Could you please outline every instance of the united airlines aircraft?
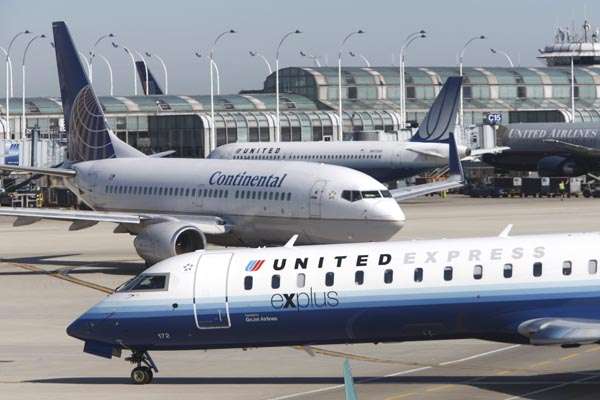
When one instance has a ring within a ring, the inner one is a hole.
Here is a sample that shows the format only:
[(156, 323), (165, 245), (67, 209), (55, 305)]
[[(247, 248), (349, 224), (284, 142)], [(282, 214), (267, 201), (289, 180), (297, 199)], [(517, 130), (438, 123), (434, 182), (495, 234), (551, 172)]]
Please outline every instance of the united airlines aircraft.
[(133, 353), (127, 360), (137, 365), (130, 375), (135, 383), (148, 383), (157, 370), (148, 351), (263, 347), (302, 345), (386, 342), (472, 338), (522, 344), (575, 346), (600, 343), (600, 275), (598, 271), (600, 233), (523, 236), (510, 237), (506, 229), (500, 237), (327, 245), (293, 247), (293, 239), (285, 247), (194, 252), (163, 261), (125, 284), (68, 326), (67, 333), (84, 341), (84, 352), (108, 358), (127, 350)]
[(210, 160), (161, 158), (162, 154), (147, 156), (118, 139), (108, 127), (101, 107), (85, 74), (65, 22), (55, 22), (53, 26), (62, 102), (69, 135), (68, 160), (62, 168), (33, 168), (2, 165), (0, 169), (44, 174), (62, 177), (67, 185), (92, 211), (16, 208), (0, 208), (0, 215), (17, 216), (16, 225), (26, 225), (43, 219), (72, 220), (71, 230), (79, 230), (101, 222), (118, 223), (115, 232), (137, 235), (134, 244), (139, 255), (150, 264), (177, 254), (205, 248), (207, 242), (229, 245), (259, 246), (281, 244), (292, 235), (298, 233), (301, 244), (387, 240), (400, 230), (406, 217), (395, 201), (460, 186), (464, 180), (458, 156), (453, 157), (451, 177), (448, 181), (389, 191), (381, 183), (358, 171), (337, 166), (281, 161), (277, 163), (251, 160)]
[[(431, 108), (411, 140), (406, 142), (384, 141), (305, 142), (255, 143), (233, 143), (220, 146), (210, 153), (209, 158), (240, 160), (271, 160), (304, 161), (323, 163), (343, 166), (355, 169), (365, 173), (382, 182), (387, 182), (409, 177), (447, 165), (449, 156), (449, 134), (454, 131), (462, 77), (449, 77), (440, 91)], [(483, 153), (496, 151), (490, 149), (472, 151), (464, 146), (457, 146), (460, 158), (477, 156)]]

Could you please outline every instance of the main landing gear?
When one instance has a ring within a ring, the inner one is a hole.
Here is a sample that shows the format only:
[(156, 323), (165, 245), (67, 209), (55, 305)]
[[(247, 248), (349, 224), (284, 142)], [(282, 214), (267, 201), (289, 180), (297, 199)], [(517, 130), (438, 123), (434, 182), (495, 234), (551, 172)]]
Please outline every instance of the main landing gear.
[(131, 371), (131, 379), (134, 384), (147, 384), (152, 382), (153, 376), (153, 372), (159, 372), (155, 364), (147, 351), (137, 351), (133, 350), (131, 357), (126, 358), (126, 361), (130, 361), (132, 363), (138, 365)]

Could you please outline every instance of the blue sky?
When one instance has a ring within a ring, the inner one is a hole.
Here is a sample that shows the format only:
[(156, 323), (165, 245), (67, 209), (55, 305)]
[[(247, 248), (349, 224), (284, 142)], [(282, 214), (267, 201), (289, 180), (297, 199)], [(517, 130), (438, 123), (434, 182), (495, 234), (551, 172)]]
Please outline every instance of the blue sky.
[[(276, 45), (283, 34), (299, 27), (304, 33), (287, 41), (281, 52), (280, 65), (309, 65), (311, 61), (298, 55), (299, 50), (328, 56), (330, 66), (336, 63), (339, 43), (348, 32), (363, 28), (367, 34), (354, 37), (346, 48), (363, 54), (375, 65), (390, 65), (406, 35), (416, 30), (427, 29), (429, 38), (414, 44), (407, 57), (408, 65), (455, 65), (457, 52), (468, 37), (484, 33), (489, 39), (473, 44), (465, 58), (465, 63), (472, 65), (505, 65), (506, 60), (490, 53), (489, 48), (495, 47), (509, 52), (515, 62), (528, 66), (541, 65), (536, 59), (537, 49), (552, 42), (556, 25), (570, 26), (573, 20), (579, 28), (587, 14), (593, 27), (600, 25), (600, 6), (589, 1), (527, 0), (480, 1), (470, 0), (420, 0), (416, 1), (384, 0), (359, 1), (351, 0), (228, 0), (216, 1), (170, 0), (104, 0), (100, 1), (66, 0), (1, 0), (0, 45), (5, 47), (16, 32), (27, 28), (37, 33), (51, 34), (51, 21), (64, 19), (70, 28), (78, 49), (87, 53), (98, 36), (113, 31), (118, 41), (141, 51), (155, 52), (164, 58), (168, 66), (170, 92), (178, 94), (203, 94), (209, 92), (208, 65), (206, 59), (196, 59), (194, 50), (207, 53), (216, 35), (230, 28), (240, 31), (219, 43), (215, 55), (222, 74), (222, 93), (236, 93), (241, 89), (261, 88), (266, 72), (263, 62), (248, 55), (248, 50), (258, 50), (273, 60)], [(28, 54), (28, 95), (55, 95), (59, 94), (54, 54), (47, 42), (37, 41)], [(112, 48), (108, 40), (99, 45), (98, 51), (109, 58), (114, 69), (116, 94), (127, 95), (132, 93), (131, 64), (123, 50)], [(11, 52), (15, 66), (15, 95), (20, 96), (20, 63), (26, 40), (20, 37)], [(95, 89), (100, 96), (108, 93), (108, 74), (104, 65), (94, 62)], [(163, 76), (159, 63), (150, 61), (149, 65), (162, 86)], [(0, 98), (4, 92), (4, 63), (0, 63)], [(345, 56), (343, 65), (361, 65), (360, 59)]]

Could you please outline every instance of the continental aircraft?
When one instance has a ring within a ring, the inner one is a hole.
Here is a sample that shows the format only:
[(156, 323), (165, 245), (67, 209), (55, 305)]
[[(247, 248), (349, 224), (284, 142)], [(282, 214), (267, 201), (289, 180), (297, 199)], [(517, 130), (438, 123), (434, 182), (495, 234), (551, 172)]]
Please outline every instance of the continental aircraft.
[(71, 230), (83, 229), (101, 222), (117, 223), (115, 232), (137, 235), (134, 243), (137, 253), (149, 264), (182, 253), (204, 248), (207, 242), (235, 246), (282, 245), (291, 235), (298, 233), (301, 244), (387, 240), (401, 229), (405, 218), (396, 200), (461, 186), (463, 181), (463, 174), (456, 152), (451, 167), (451, 177), (448, 181), (422, 185), (391, 191), (373, 178), (354, 170), (337, 166), (281, 161), (277, 163), (251, 160), (214, 160), (161, 158), (161, 154), (147, 156), (118, 139), (108, 127), (101, 107), (85, 74), (65, 22), (54, 22), (53, 27), (63, 108), (69, 134), (68, 161), (60, 168), (33, 168), (2, 165), (0, 169), (44, 174), (62, 177), (66, 184), (91, 211), (18, 208), (0, 208), (0, 215), (17, 216), (16, 225), (25, 225), (44, 219), (72, 221)]
[(294, 247), (294, 237), (284, 247), (203, 251), (186, 254), (162, 261), (126, 283), (82, 315), (67, 328), (67, 333), (85, 342), (83, 351), (102, 357), (120, 356), (123, 349), (133, 352), (127, 360), (137, 365), (130, 375), (134, 383), (149, 383), (157, 370), (148, 351), (271, 347), (474, 338), (511, 343), (570, 347), (600, 343), (600, 275), (598, 271), (600, 232), (510, 237), (508, 226), (499, 237), (324, 245)]
[(520, 123), (500, 126), (497, 132), (497, 139), (498, 145), (510, 147), (499, 154), (486, 154), (481, 157), (483, 161), (495, 167), (508, 170), (531, 171), (537, 171), (540, 176), (577, 176), (589, 173), (600, 173), (600, 126), (596, 123)]
[[(233, 143), (220, 146), (210, 153), (209, 158), (239, 160), (284, 160), (317, 162), (348, 167), (361, 171), (382, 182), (387, 182), (409, 177), (447, 165), (449, 156), (449, 133), (454, 131), (462, 77), (448, 77), (425, 118), (412, 138), (408, 142), (380, 141), (307, 142), (253, 143)], [(498, 151), (498, 149), (472, 150), (464, 146), (457, 146), (460, 158), (477, 157), (485, 153)]]
[[(162, 95), (164, 94), (160, 86), (149, 68), (147, 69), (148, 75), (146, 77), (146, 64), (142, 61), (136, 61), (135, 64), (142, 88), (145, 95)], [(148, 88), (148, 93), (146, 92), (146, 88)]]

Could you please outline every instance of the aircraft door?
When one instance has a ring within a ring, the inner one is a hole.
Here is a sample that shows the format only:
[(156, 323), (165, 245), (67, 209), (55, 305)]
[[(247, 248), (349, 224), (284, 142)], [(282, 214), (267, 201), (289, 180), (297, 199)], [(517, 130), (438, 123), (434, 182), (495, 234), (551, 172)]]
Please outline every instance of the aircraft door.
[(212, 329), (227, 328), (231, 327), (231, 322), (229, 316), (228, 295), (227, 291), (229, 270), (232, 253), (218, 253), (216, 254), (205, 254), (201, 255), (196, 266), (194, 277), (193, 303), (195, 323), (198, 329)]
[(312, 186), (309, 198), (309, 214), (311, 218), (321, 218), (321, 209), (323, 194), (325, 189), (326, 181), (324, 180), (319, 180)]

